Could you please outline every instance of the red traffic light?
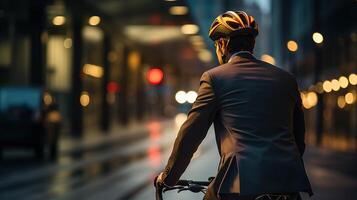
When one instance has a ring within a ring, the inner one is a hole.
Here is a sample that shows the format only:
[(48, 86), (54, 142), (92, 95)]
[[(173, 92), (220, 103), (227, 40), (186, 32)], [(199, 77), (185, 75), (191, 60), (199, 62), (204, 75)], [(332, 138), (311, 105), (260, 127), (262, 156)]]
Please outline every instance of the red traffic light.
[(107, 85), (107, 92), (110, 93), (117, 93), (119, 91), (119, 87), (118, 83), (117, 83), (113, 81), (111, 83), (110, 81)]
[(149, 83), (153, 85), (157, 85), (161, 83), (163, 79), (164, 75), (163, 71), (161, 69), (157, 68), (152, 68), (148, 70), (147, 75), (147, 79)]

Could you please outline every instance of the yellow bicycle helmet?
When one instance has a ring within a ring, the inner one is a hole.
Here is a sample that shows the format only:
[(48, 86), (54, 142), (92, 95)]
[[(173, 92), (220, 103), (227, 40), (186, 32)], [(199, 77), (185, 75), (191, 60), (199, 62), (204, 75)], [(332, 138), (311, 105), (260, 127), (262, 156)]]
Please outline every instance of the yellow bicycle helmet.
[(258, 35), (258, 26), (253, 17), (242, 11), (228, 11), (218, 16), (213, 22), (210, 28), (209, 33), (209, 37), (214, 41), (220, 38), (233, 37), (233, 36), (242, 35), (248, 35), (250, 34), (254, 36), (254, 37)]

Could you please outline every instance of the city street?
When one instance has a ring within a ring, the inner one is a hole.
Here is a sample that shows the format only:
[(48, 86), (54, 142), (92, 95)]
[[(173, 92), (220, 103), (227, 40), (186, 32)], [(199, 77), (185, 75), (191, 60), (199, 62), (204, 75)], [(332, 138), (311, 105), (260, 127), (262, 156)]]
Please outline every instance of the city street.
[[(14, 200), (18, 199), (35, 200), (60, 199), (81, 199), (92, 200), (97, 199), (114, 200), (149, 200), (154, 199), (154, 190), (152, 181), (155, 176), (165, 165), (178, 129), (178, 125), (174, 121), (168, 120), (159, 122), (155, 121), (142, 125), (134, 125), (127, 128), (115, 128), (107, 135), (100, 135), (99, 133), (87, 134), (84, 138), (76, 140), (63, 138), (60, 144), (61, 148), (58, 160), (54, 162), (46, 162), (34, 161), (28, 152), (14, 151), (5, 152), (4, 159), (0, 165), (0, 200)], [(329, 200), (343, 199), (348, 200), (357, 199), (357, 157), (352, 153), (344, 153), (308, 146), (305, 158), (307, 170), (315, 193), (312, 199)], [(214, 176), (218, 161), (218, 154), (216, 150), (212, 127), (204, 142), (196, 153), (189, 167), (182, 178), (184, 179), (205, 180), (210, 176)], [(202, 194), (168, 192), (164, 194), (165, 199), (202, 199)]]
[[(216, 189), (223, 193), (256, 193), (305, 190), (311, 193), (308, 176), (314, 195), (302, 194), (302, 200), (357, 200), (357, 0), (147, 0), (0, 0), (0, 200), (155, 200), (154, 178), (165, 168), (178, 132), (188, 113), (192, 113), (183, 131), (198, 135), (185, 137), (179, 145), (183, 147), (182, 155), (187, 153), (197, 138), (202, 140), (201, 130), (206, 130), (211, 120), (216, 124), (217, 138), (212, 126), (180, 179), (207, 181), (218, 174), (217, 178), (222, 180)], [(171, 190), (162, 194), (165, 200), (189, 200), (202, 199), (204, 191), (196, 193)], [(303, 157), (306, 174), (301, 163), (296, 161), (304, 147), (303, 138), (306, 142), (306, 149)], [(220, 159), (222, 166), (217, 174)], [(238, 152), (242, 152), (238, 157), (232, 156)], [(220, 147), (221, 159), (216, 142)]]

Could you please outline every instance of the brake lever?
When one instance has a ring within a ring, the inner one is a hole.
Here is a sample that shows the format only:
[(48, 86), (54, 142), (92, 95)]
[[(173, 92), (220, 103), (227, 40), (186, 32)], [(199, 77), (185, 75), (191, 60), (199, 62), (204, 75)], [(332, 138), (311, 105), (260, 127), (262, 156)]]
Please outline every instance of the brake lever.
[(176, 192), (179, 193), (183, 191), (188, 190), (190, 190), (188, 188), (184, 188), (184, 187), (180, 189)]
[(188, 190), (195, 193), (202, 192), (206, 189), (205, 187), (198, 185), (190, 185), (187, 187), (183, 187), (176, 192), (179, 193), (183, 191)]
[(183, 186), (174, 186), (172, 187), (166, 187), (163, 189), (163, 193), (167, 191), (178, 189), (181, 189), (185, 187)]

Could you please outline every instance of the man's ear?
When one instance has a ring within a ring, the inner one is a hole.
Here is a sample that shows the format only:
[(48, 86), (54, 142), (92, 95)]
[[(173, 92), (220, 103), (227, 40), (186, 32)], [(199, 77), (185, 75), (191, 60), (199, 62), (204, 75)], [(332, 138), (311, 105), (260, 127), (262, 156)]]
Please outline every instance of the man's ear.
[(222, 64), (224, 63), (223, 57), (224, 57), (225, 50), (224, 47), (225, 49), (225, 44), (224, 40), (220, 39), (216, 41), (215, 40), (216, 53), (219, 63)]
[(214, 44), (216, 53), (221, 53), (221, 50), (220, 45), (218, 40), (216, 40)]
[(220, 52), (221, 50), (222, 55), (225, 55), (226, 54), (227, 46), (226, 48), (227, 43), (225, 39), (222, 38), (221, 37), (218, 41)]

